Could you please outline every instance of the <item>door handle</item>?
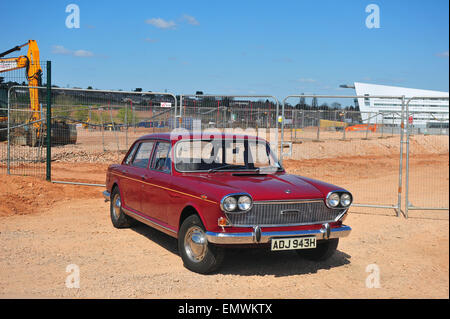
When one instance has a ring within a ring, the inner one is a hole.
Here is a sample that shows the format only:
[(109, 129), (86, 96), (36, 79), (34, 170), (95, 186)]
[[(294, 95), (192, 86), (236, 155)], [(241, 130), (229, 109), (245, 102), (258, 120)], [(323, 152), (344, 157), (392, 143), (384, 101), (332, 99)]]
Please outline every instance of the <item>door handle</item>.
[(153, 178), (151, 176), (143, 175), (140, 176), (143, 181)]

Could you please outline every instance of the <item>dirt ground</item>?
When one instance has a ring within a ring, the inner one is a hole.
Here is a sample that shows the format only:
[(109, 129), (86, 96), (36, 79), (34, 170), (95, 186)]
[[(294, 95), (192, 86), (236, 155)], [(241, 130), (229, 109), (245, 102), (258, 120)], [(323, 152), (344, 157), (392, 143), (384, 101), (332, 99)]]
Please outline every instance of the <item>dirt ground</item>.
[[(184, 268), (176, 247), (176, 240), (142, 224), (130, 229), (114, 229), (109, 218), (109, 205), (103, 201), (101, 194), (102, 188), (55, 184), (51, 184), (36, 178), (0, 175), (0, 298), (30, 297), (35, 298), (59, 297), (106, 298), (352, 298), (449, 298), (449, 212), (410, 211), (410, 218), (396, 217), (394, 210), (381, 210), (353, 207), (346, 221), (353, 229), (350, 236), (341, 240), (336, 254), (326, 262), (315, 263), (301, 259), (293, 252), (271, 252), (264, 249), (252, 250), (230, 250), (222, 268), (215, 274), (205, 276), (193, 273)], [(398, 156), (385, 156), (376, 157), (360, 156), (322, 159), (288, 160), (283, 165), (292, 173), (312, 176), (336, 183), (351, 190), (358, 200), (365, 201), (385, 199), (390, 203), (395, 202), (398, 177)], [(448, 196), (448, 153), (413, 157), (412, 170), (419, 181), (434, 170), (447, 176), (436, 183), (440, 199)], [(74, 163), (54, 162), (55, 176), (71, 179), (89, 171), (87, 181), (103, 182), (106, 163)], [(72, 264), (78, 265), (80, 270), (80, 288), (67, 288), (65, 282), (68, 275), (66, 267)], [(365, 283), (372, 274), (374, 267), (379, 267), (380, 288), (368, 288)]]

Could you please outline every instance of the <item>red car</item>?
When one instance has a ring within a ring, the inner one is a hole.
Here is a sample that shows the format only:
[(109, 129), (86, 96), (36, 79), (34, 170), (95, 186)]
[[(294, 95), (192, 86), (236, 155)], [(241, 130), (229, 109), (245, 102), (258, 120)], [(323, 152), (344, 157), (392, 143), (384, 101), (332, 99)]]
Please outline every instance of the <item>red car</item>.
[(110, 214), (113, 225), (118, 228), (130, 227), (137, 220), (178, 239), (179, 252), (186, 267), (194, 272), (208, 273), (217, 269), (223, 260), (226, 247), (241, 245), (248, 248), (265, 245), (272, 250), (296, 250), (301, 256), (314, 260), (325, 260), (335, 252), (340, 238), (350, 235), (351, 227), (342, 224), (352, 201), (352, 195), (342, 188), (319, 181), (286, 173), (278, 161), (268, 142), (261, 138), (230, 134), (213, 135), (207, 134), (195, 134), (173, 135), (167, 133), (146, 135), (135, 141), (120, 164), (111, 165), (107, 170), (105, 199), (110, 201)]

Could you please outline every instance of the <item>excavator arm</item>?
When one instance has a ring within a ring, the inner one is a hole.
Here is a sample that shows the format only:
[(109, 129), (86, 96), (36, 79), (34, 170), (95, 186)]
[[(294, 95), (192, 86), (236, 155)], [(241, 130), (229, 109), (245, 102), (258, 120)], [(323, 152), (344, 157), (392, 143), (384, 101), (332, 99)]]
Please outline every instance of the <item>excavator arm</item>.
[[(15, 47), (0, 54), (0, 73), (14, 70), (22, 68), (26, 68), (26, 74), (28, 82), (30, 98), (30, 106), (32, 113), (30, 120), (36, 132), (36, 136), (39, 137), (40, 135), (42, 125), (41, 121), (41, 116), (38, 91), (37, 87), (41, 85), (42, 70), (40, 64), (40, 60), (39, 49), (35, 40), (30, 40), (26, 43)], [(28, 46), (28, 51), (26, 56), (21, 56), (13, 58), (5, 58), (3, 57), (13, 52), (17, 51), (26, 46)]]

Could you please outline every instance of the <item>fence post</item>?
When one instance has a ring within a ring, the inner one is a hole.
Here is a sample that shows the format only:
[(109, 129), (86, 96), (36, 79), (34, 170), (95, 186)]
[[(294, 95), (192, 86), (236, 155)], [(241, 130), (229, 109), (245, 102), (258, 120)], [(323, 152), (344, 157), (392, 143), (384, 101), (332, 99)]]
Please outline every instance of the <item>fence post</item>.
[(317, 141), (321, 140), (320, 139), (320, 120), (321, 118), (320, 114), (320, 110), (315, 111), (317, 112)]
[(103, 106), (100, 111), (101, 130), (102, 134), (102, 140), (103, 152), (107, 151), (106, 150), (105, 146), (104, 133), (104, 129), (103, 112)]
[(344, 119), (343, 123), (344, 121), (343, 130), (343, 140), (347, 139), (346, 138), (346, 124), (345, 126), (346, 120), (345, 122), (346, 118), (346, 110), (344, 110), (343, 113), (343, 121)]
[(125, 150), (128, 146), (128, 105), (129, 104), (125, 103), (125, 114), (124, 118), (125, 126)]
[(46, 179), (47, 181), (51, 181), (51, 149), (52, 145), (51, 128), (51, 105), (52, 107), (51, 98), (51, 61), (47, 61), (47, 115), (46, 124), (47, 131), (46, 142), (47, 146), (46, 163)]
[(403, 142), (404, 128), (404, 120), (405, 100), (405, 96), (402, 96), (401, 113), (400, 135), (400, 146), (399, 167), (399, 176), (398, 193), (397, 214), (398, 217), (400, 217), (401, 208), (402, 186), (403, 163), (403, 146), (404, 140)]
[(10, 114), (11, 116), (10, 107), (10, 92), (11, 88), (9, 89), (8, 90), (8, 100), (7, 119), (7, 174), (10, 175), (11, 158), (10, 157), (11, 153), (10, 146), (11, 140), (10, 135)]
[(368, 138), (368, 132), (370, 127), (371, 119), (371, 112), (369, 112), (368, 117), (367, 127), (365, 139), (367, 140)]
[(410, 128), (409, 117), (410, 116), (409, 109), (409, 104), (412, 99), (411, 97), (406, 104), (406, 116), (407, 120), (406, 125), (406, 153), (405, 182), (405, 218), (408, 218), (409, 198), (409, 150), (410, 132), (411, 126)]

